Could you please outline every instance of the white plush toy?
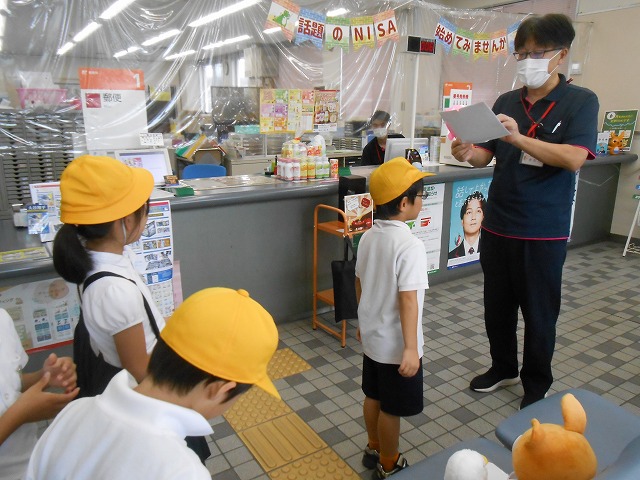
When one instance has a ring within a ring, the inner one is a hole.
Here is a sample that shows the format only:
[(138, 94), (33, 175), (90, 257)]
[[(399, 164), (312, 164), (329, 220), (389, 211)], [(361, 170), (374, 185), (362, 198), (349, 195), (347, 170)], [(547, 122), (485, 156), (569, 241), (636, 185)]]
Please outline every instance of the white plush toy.
[(456, 452), (450, 457), (447, 463), (444, 476), (444, 480), (487, 480), (488, 474), (486, 467), (487, 463), (487, 459), (479, 453), (473, 450), (468, 449), (464, 449)]

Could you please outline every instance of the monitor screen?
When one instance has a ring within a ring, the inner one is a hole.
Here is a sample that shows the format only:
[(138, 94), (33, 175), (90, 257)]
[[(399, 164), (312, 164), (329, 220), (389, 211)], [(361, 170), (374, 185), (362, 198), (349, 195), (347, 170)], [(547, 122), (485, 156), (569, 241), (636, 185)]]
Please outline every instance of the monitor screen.
[[(411, 139), (407, 138), (387, 138), (384, 161), (387, 162), (392, 159), (398, 157), (406, 158), (405, 155), (405, 150), (410, 148)], [(429, 143), (429, 138), (415, 138), (413, 141), (413, 148), (417, 150), (424, 159), (428, 151)]]
[(125, 150), (115, 151), (116, 158), (128, 166), (144, 168), (151, 172), (153, 176), (155, 186), (164, 185), (164, 175), (172, 175), (172, 171), (167, 149), (150, 149), (144, 150)]

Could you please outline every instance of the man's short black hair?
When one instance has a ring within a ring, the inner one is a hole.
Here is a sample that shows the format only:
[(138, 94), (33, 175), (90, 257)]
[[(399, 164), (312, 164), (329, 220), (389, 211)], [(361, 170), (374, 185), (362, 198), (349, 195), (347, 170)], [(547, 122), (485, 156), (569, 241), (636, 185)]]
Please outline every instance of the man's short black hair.
[(374, 121), (380, 121), (386, 123), (390, 122), (390, 115), (388, 112), (380, 110), (376, 110), (372, 115), (370, 119), (370, 124), (373, 124)]
[(537, 46), (548, 48), (570, 48), (572, 42), (575, 37), (575, 32), (570, 18), (563, 14), (549, 14), (542, 16), (531, 16), (522, 22), (517, 31), (514, 41), (514, 47), (516, 51), (522, 49), (527, 41), (532, 40)]
[(463, 219), (467, 208), (470, 201), (473, 199), (479, 200), (482, 211), (484, 213), (486, 205), (486, 200), (481, 192), (476, 191), (471, 194), (467, 196), (461, 208), (460, 213), (460, 219)]
[(399, 214), (400, 212), (398, 207), (404, 197), (408, 198), (409, 202), (413, 205), (417, 196), (419, 195), (423, 195), (424, 183), (422, 178), (421, 178), (410, 186), (407, 190), (397, 197), (387, 203), (380, 205), (376, 205), (376, 210), (375, 217), (381, 219), (388, 219)]
[[(147, 370), (155, 385), (165, 387), (182, 395), (186, 395), (199, 384), (204, 381), (206, 385), (218, 381), (226, 382), (230, 380), (223, 379), (208, 373), (196, 367), (182, 358), (159, 336), (150, 358)], [(245, 392), (253, 385), (249, 384), (237, 383), (236, 387), (228, 392), (227, 401)]]

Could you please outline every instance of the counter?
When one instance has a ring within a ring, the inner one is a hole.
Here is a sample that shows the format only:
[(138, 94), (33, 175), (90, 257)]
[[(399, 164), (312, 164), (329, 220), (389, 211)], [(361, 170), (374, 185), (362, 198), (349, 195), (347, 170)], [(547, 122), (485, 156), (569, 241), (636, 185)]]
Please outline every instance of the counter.
[[(294, 183), (275, 180), (264, 185), (236, 187), (197, 191), (194, 197), (171, 198), (174, 230), (174, 256), (180, 267), (184, 297), (204, 287), (221, 286), (246, 289), (272, 313), (278, 323), (310, 315), (312, 300), (313, 209), (319, 203), (337, 206), (338, 186), (336, 180)], [(609, 235), (621, 163), (636, 161), (637, 155), (619, 155), (611, 157), (603, 157), (587, 162), (580, 174), (571, 246), (600, 241)], [(446, 270), (447, 245), (452, 183), (457, 180), (491, 177), (493, 167), (476, 169), (444, 165), (427, 168), (437, 175), (425, 179), (426, 183), (445, 183), (445, 196), (440, 271), (429, 278), (432, 284), (463, 277), (481, 271), (478, 264)], [(0, 265), (0, 285), (13, 285), (55, 276), (51, 259)], [(26, 235), (26, 229), (16, 230), (9, 220), (1, 222), (0, 251), (13, 250), (39, 245), (38, 237)], [(320, 242), (319, 261), (319, 287), (330, 287), (330, 260), (341, 257), (341, 244), (338, 238)], [(374, 167), (353, 167), (352, 174), (368, 176)]]

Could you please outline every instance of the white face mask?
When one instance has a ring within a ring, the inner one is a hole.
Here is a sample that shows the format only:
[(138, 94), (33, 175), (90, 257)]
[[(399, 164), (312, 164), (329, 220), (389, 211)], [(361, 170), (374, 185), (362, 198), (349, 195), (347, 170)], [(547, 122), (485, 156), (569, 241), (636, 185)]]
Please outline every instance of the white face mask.
[(383, 127), (379, 128), (374, 128), (373, 131), (374, 136), (378, 138), (383, 138), (387, 136), (387, 128)]
[(553, 72), (557, 69), (559, 65), (551, 72), (548, 72), (549, 62), (561, 52), (559, 50), (554, 56), (549, 59), (537, 59), (527, 58), (517, 62), (517, 67), (516, 78), (529, 88), (536, 89), (541, 87), (550, 77)]

